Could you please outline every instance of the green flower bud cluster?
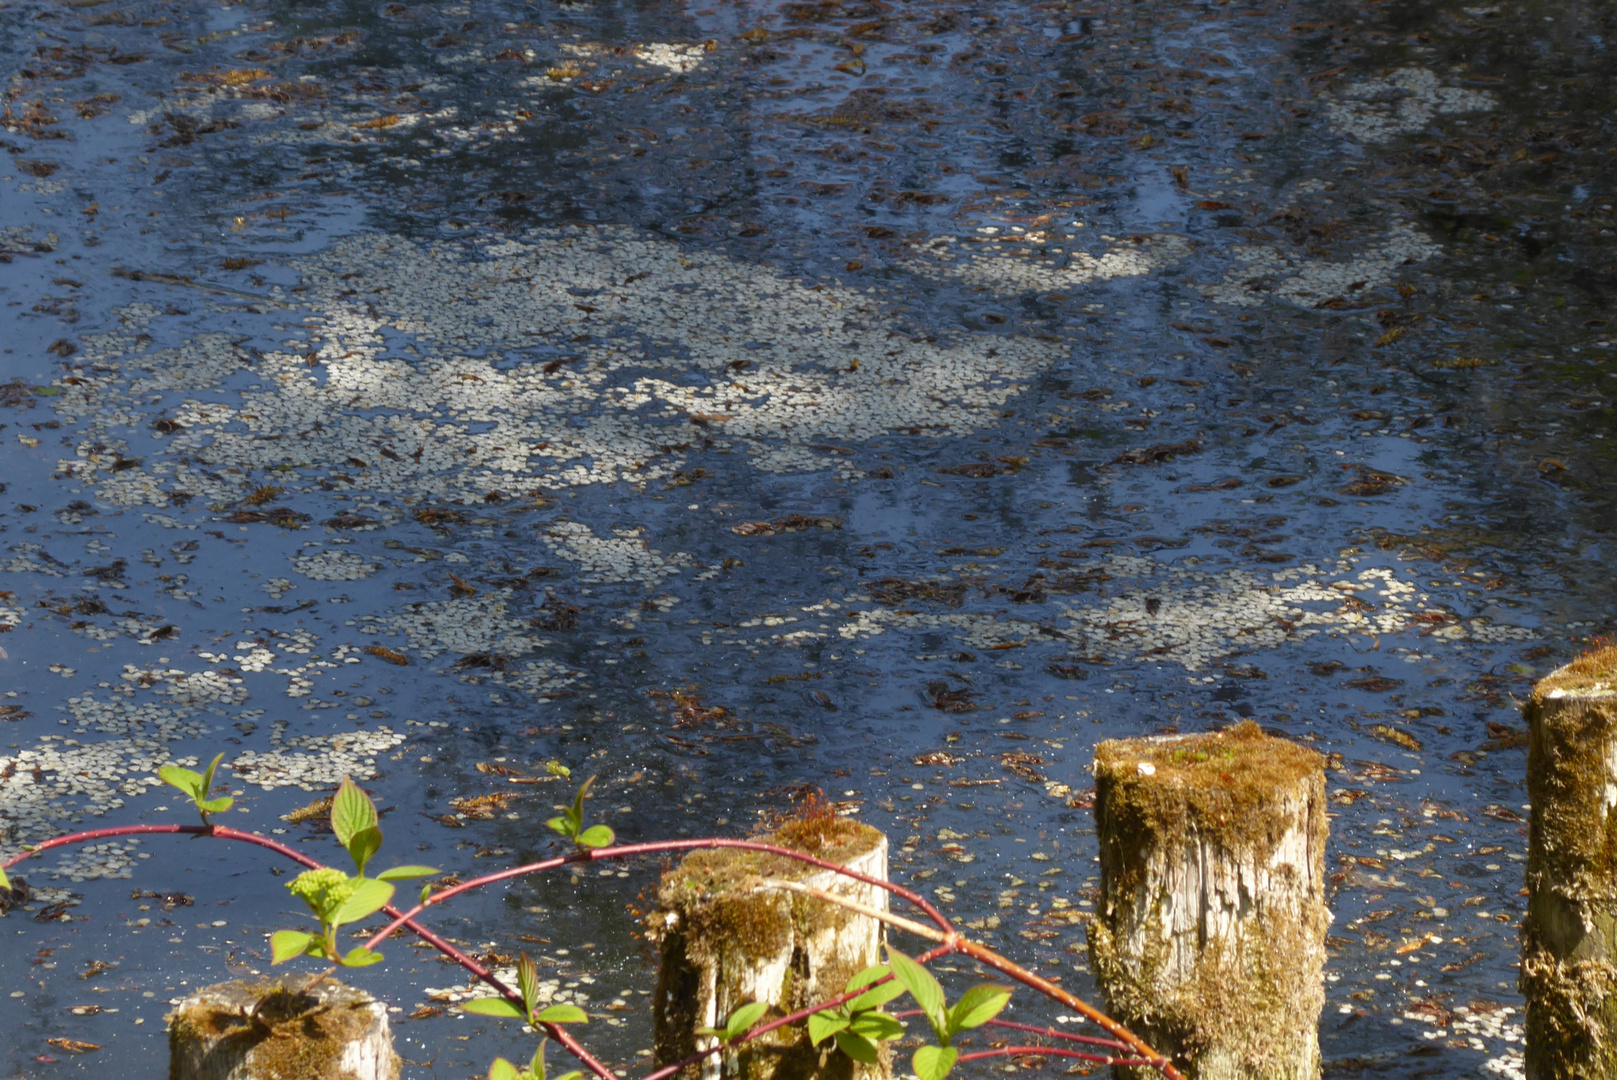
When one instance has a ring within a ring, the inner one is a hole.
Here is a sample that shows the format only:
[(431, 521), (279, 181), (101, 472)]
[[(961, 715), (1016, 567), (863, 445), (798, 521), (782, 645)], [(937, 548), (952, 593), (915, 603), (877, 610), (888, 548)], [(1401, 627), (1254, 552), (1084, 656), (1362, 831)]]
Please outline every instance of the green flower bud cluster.
[(291, 881), (287, 887), (292, 894), (302, 899), (315, 911), (335, 910), (352, 897), (358, 885), (357, 881), (338, 869), (327, 867), (303, 872)]

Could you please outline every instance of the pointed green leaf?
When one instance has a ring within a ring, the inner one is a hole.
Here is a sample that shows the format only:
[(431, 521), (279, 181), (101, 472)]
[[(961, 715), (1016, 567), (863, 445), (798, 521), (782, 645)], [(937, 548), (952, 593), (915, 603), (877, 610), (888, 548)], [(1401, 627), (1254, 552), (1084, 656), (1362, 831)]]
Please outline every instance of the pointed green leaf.
[(946, 1031), (945, 1001), (942, 989), (935, 978), (922, 965), (888, 945), (888, 955), (895, 977), (911, 995), (942, 1039)]
[(868, 1064), (876, 1064), (878, 1060), (878, 1052), (876, 1046), (866, 1038), (848, 1031), (841, 1031), (834, 1036), (837, 1046), (850, 1058)]
[(278, 931), (271, 935), (272, 965), (281, 963), (294, 957), (304, 955), (309, 945), (314, 940), (314, 935), (306, 932), (290, 931)]
[(362, 967), (381, 962), (383, 958), (382, 954), (369, 949), (363, 946), (356, 946), (338, 961), (344, 966), (351, 967)]
[(963, 1030), (979, 1027), (995, 1016), (1005, 1007), (1011, 995), (1010, 988), (988, 984), (980, 984), (966, 991), (949, 1011), (947, 1018), (947, 1030), (951, 1036)]
[(752, 1002), (738, 1008), (731, 1013), (726, 1028), (726, 1041), (731, 1041), (749, 1031), (768, 1010), (768, 1004), (763, 1002)]
[(330, 823), (339, 843), (346, 848), (354, 835), (365, 829), (377, 827), (378, 821), (377, 814), (371, 799), (346, 775), (333, 798), (330, 819)]
[(372, 826), (356, 831), (344, 844), (355, 864), (357, 876), (363, 876), (367, 864), (381, 847), (383, 837), (379, 827)]
[(568, 819), (561, 816), (557, 816), (547, 820), (546, 824), (548, 828), (562, 835), (570, 837), (574, 835), (574, 831), (571, 827)]
[(337, 910), (329, 921), (335, 924), (344, 924), (359, 921), (378, 911), (390, 901), (395, 890), (392, 884), (374, 879), (365, 879), (360, 881), (352, 896)]
[(439, 873), (438, 869), (422, 865), (407, 864), (388, 868), (375, 876), (377, 880), (388, 881), (399, 881), (435, 875)]
[(588, 1023), (588, 1016), (582, 1009), (574, 1005), (564, 1004), (556, 1004), (547, 1007), (538, 1013), (536, 1019), (543, 1023)]
[(9, 891), (12, 887), (10, 883), (9, 878), (3, 868), (0, 868), (0, 889), (4, 889)]
[(158, 775), (166, 783), (178, 789), (195, 799), (202, 794), (201, 782), (202, 778), (199, 774), (189, 769), (173, 765), (166, 765), (159, 768)]
[[(849, 1012), (857, 1012), (881, 1007), (906, 993), (905, 985), (896, 978), (887, 978), (892, 975), (891, 969), (884, 965), (877, 965), (865, 969), (849, 980), (846, 989), (850, 991), (866, 986), (872, 987), (846, 1004)], [(884, 978), (888, 980), (877, 985), (872, 985)]]
[(524, 1001), (526, 1013), (530, 1015), (535, 1011), (538, 1003), (539, 980), (535, 963), (525, 952), (520, 952), (517, 969), (518, 990)]
[(212, 790), (214, 776), (218, 766), (225, 755), (221, 752), (215, 756), (209, 764), (200, 782), (200, 791), (204, 796)]
[(198, 810), (204, 814), (222, 813), (230, 808), (234, 802), (233, 798), (225, 795), (217, 798), (206, 800), (197, 800), (196, 805)]
[(546, 1071), (543, 1058), (547, 1040), (542, 1038), (537, 1046), (524, 1075), (530, 1080), (545, 1080)]
[(850, 1025), (847, 1017), (828, 1011), (812, 1013), (808, 1018), (808, 1030), (812, 1045), (817, 1045), (836, 1033), (845, 1029)]
[(942, 1080), (949, 1073), (958, 1057), (958, 1050), (952, 1047), (942, 1047), (927, 1045), (915, 1050), (912, 1061), (913, 1069), (919, 1080)]
[(520, 1074), (515, 1065), (506, 1059), (502, 1058), (496, 1058), (489, 1068), (487, 1075), (487, 1080), (518, 1080)]
[(853, 1016), (847, 1027), (851, 1032), (873, 1040), (888, 1040), (901, 1038), (905, 1032), (904, 1026), (896, 1019), (886, 1014), (877, 1012), (864, 1012)]
[(419, 903), (425, 905), (428, 901), (432, 893), (432, 886), (430, 883), (422, 886), (419, 896)]
[(581, 825), (583, 818), (583, 806), (589, 790), (597, 777), (592, 776), (581, 785), (576, 794), (570, 813), (574, 822)]
[(598, 824), (587, 828), (578, 836), (576, 842), (581, 846), (587, 848), (599, 848), (611, 845), (614, 839), (614, 832), (610, 827)]
[(460, 1007), (466, 1012), (503, 1018), (526, 1019), (522, 1010), (516, 1005), (502, 997), (485, 997), (466, 1002)]

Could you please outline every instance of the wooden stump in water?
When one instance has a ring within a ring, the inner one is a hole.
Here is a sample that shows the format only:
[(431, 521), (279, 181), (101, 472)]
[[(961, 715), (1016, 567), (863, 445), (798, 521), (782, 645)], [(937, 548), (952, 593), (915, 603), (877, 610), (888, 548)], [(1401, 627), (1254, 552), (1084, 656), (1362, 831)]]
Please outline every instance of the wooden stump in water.
[(366, 993), (328, 980), (300, 995), (308, 976), (288, 976), (281, 980), (236, 981), (203, 988), (184, 1000), (168, 1016), (171, 1061), (170, 1080), (399, 1080), (400, 1058), (394, 1053), (385, 1007)]
[[(840, 994), (851, 976), (880, 961), (881, 925), (876, 919), (798, 893), (758, 890), (759, 880), (783, 879), (842, 895), (881, 912), (888, 908), (886, 891), (806, 864), (759, 852), (720, 849), (694, 852), (661, 880), (657, 910), (648, 917), (648, 930), (659, 945), (661, 961), (654, 1007), (656, 1063), (668, 1065), (712, 1044), (696, 1028), (724, 1028), (729, 1013), (752, 1001), (770, 1004), (768, 1019)], [(687, 1070), (685, 1080), (875, 1080), (891, 1075), (886, 1049), (875, 1066), (855, 1062), (838, 1049), (812, 1048), (802, 1025), (791, 1025), (704, 1060), (699, 1069)], [(761, 840), (799, 850), (881, 880), (887, 879), (887, 838), (875, 828), (828, 816), (791, 822)]]
[(1097, 918), (1088, 925), (1089, 952), (1110, 1013), (1196, 1080), (1314, 1080), (1321, 1072), (1317, 1025), (1323, 1004), (1324, 939), (1330, 920), (1324, 897), (1324, 853), (1327, 831), (1323, 762), (1317, 752), (1265, 734), (1250, 720), (1220, 733), (1101, 742), (1095, 753), (1096, 818), (1102, 870)]
[(1526, 1000), (1525, 1068), (1528, 1079), (1617, 1077), (1617, 648), (1607, 647), (1580, 658), (1538, 682), (1524, 710), (1529, 727), (1527, 782), (1531, 807), (1526, 878), (1529, 896), (1523, 930), (1519, 984)]

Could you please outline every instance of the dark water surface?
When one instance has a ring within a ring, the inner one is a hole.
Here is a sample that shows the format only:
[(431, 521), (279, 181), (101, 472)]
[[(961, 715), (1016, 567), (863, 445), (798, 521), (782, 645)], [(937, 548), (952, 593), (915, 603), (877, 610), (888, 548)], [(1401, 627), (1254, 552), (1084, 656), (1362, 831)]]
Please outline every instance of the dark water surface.
[[(566, 794), (546, 763), (600, 776), (594, 810), (626, 839), (749, 832), (814, 786), (894, 839), (895, 869), (1008, 954), (1094, 997), (1081, 942), (1094, 880), (1088, 769), (1096, 739), (1213, 728), (1245, 716), (1330, 754), (1332, 951), (1322, 1039), (1332, 1075), (1519, 1076), (1520, 1016), (1514, 966), (1525, 834), (1520, 702), (1534, 680), (1612, 627), (1614, 176), (1613, 10), (1596, 4), (981, 4), (848, 0), (775, 4), (205, 4), (21, 0), (0, 8), (6, 103), (0, 195), (0, 442), (0, 777), (4, 851), (75, 826), (184, 819), (153, 771), (225, 751), (235, 826), (269, 829), (334, 859), (331, 836), (281, 819), (351, 773), (386, 807), (384, 862), (429, 862), (464, 876), (555, 850), (542, 823)], [(186, 989), (267, 967), (265, 934), (300, 919), (269, 858), (209, 843), (155, 840), (66, 853), (25, 867), (37, 900), (4, 920), (4, 1072), (165, 1074), (162, 1014)], [(439, 912), (435, 925), (481, 952), (538, 955), (557, 999), (587, 1004), (590, 1045), (629, 1068), (649, 1041), (650, 969), (633, 920), (655, 865), (518, 883)], [(443, 1006), (459, 972), (403, 941), (354, 980), (389, 997), (409, 1075), (463, 1077), (530, 1049), (522, 1036)]]

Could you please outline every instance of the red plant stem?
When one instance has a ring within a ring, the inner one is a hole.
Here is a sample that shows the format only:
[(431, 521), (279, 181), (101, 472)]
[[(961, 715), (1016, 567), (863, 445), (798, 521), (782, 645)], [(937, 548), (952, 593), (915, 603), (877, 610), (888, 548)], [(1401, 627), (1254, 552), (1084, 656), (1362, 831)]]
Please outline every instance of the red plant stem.
[(1183, 1076), (1168, 1059), (1159, 1055), (1125, 1027), (1064, 989), (983, 946), (954, 935), (950, 943), (956, 950), (1014, 979), (1075, 1010), (1124, 1043), (1170, 1080), (1184, 1080)]
[(1121, 1058), (1062, 1049), (1034, 1046), (1020, 1046), (993, 1049), (960, 1054), (957, 1059), (957, 1063), (988, 1058), (1010, 1056), (1052, 1056), (1078, 1059), (1095, 1063), (1128, 1067), (1161, 1067), (1158, 1058)]
[[(382, 909), (394, 920), (365, 943), (370, 950), (401, 927), (407, 928), (513, 1002), (521, 1004), (519, 992), (501, 982), (488, 968), (414, 920), (425, 908), (485, 885), (549, 870), (568, 863), (588, 862), (678, 851), (725, 848), (758, 851), (810, 864), (888, 891), (920, 908), (949, 936), (944, 943), (916, 958), (923, 963), (954, 951), (962, 953), (1074, 1009), (1116, 1037), (1121, 1045), (1141, 1055), (1138, 1059), (1112, 1059), (1070, 1051), (1032, 1047), (976, 1052), (960, 1057), (961, 1061), (1019, 1052), (1082, 1058), (1099, 1062), (1156, 1067), (1169, 1080), (1184, 1080), (1183, 1074), (1131, 1032), (1074, 995), (983, 946), (960, 937), (948, 920), (918, 893), (787, 847), (754, 841), (712, 838), (653, 842), (585, 850), (476, 878), (432, 895), (406, 913), (389, 904)], [(122, 836), (141, 835), (193, 835), (240, 841), (264, 847), (312, 870), (325, 865), (269, 837), (211, 824), (196, 826), (168, 825), (126, 825), (66, 834), (31, 846), (0, 863), (3, 870), (50, 849)], [(617, 1076), (558, 1024), (544, 1024), (545, 1031), (602, 1080), (618, 1080)], [(743, 1042), (859, 996), (851, 992), (752, 1029), (735, 1042)], [(647, 1075), (643, 1080), (662, 1080), (679, 1069), (723, 1050), (723, 1044)], [(1110, 1045), (1099, 1040), (1002, 1022), (998, 1023), (1057, 1037)]]
[(1065, 1032), (1058, 1029), (1044, 1028), (1013, 1021), (1002, 1020), (995, 1018), (986, 1023), (991, 1026), (1000, 1027), (1071, 1041), (1123, 1050), (1130, 1050), (1128, 1045), (1116, 1040)]

